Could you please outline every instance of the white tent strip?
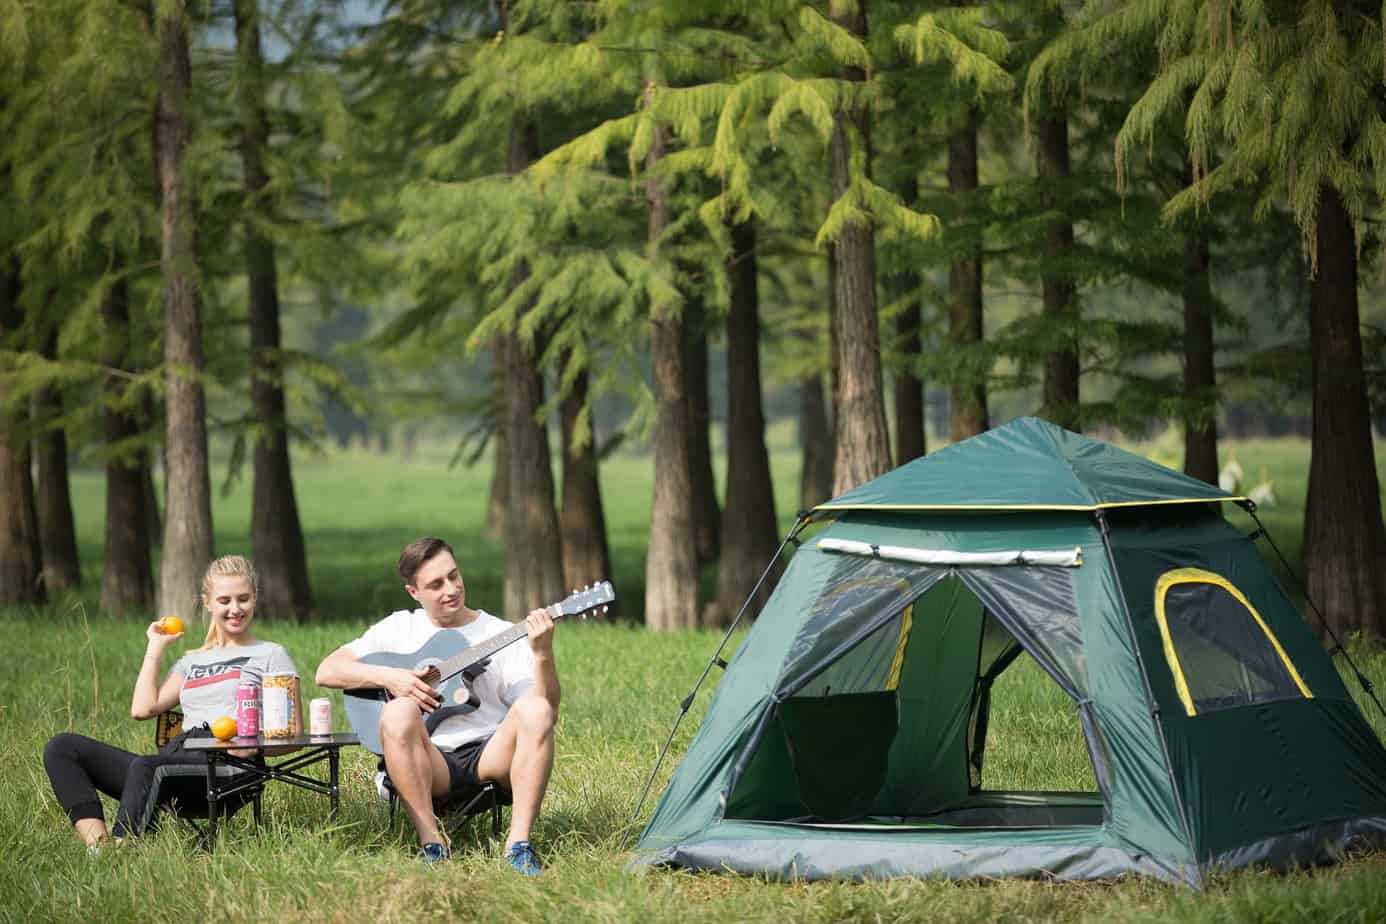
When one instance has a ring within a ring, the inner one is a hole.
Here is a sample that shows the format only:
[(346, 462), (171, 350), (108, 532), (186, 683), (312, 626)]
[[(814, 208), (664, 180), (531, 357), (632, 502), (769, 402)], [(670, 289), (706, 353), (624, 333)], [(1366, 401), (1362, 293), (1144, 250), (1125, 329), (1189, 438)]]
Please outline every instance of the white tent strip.
[(822, 539), (817, 544), (819, 550), (931, 565), (958, 566), (994, 566), (1035, 565), (1065, 567), (1078, 567), (1082, 565), (1081, 548), (1077, 546), (1070, 550), (1006, 550), (990, 552), (962, 552), (947, 550), (936, 550), (873, 544), (860, 541), (836, 539)]

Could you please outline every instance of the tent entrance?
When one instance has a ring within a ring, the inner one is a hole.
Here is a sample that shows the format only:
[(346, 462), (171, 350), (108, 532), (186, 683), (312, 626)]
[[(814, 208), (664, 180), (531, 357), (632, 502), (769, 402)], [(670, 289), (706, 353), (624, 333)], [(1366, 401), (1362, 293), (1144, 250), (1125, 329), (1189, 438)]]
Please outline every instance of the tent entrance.
[(838, 827), (1043, 827), (1102, 824), (1105, 810), (1077, 702), (1086, 681), (1069, 574), (1062, 568), (927, 568), (877, 560), (852, 566), (827, 584), (805, 620), (793, 656), (745, 751), (725, 804), (725, 818)]

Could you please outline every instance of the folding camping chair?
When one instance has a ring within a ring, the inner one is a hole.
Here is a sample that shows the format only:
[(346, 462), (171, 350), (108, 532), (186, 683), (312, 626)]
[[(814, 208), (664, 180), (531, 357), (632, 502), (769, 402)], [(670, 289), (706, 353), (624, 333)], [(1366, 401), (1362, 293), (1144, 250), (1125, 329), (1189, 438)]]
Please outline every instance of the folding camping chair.
[[(204, 846), (209, 843), (205, 822), (207, 814), (207, 770), (204, 764), (194, 764), (163, 766), (157, 770), (146, 813), (147, 818), (153, 818), (159, 805), (166, 807), (175, 818), (193, 828)], [(218, 803), (218, 818), (227, 820), (248, 802), (253, 803), (254, 819), (257, 828), (261, 824), (263, 784), (252, 786)], [(154, 740), (157, 751), (183, 732), (183, 714), (177, 710), (170, 710), (156, 717)], [(219, 777), (232, 777), (244, 772), (221, 764), (216, 770)]]
[[(491, 839), (498, 839), (501, 834), (501, 810), (503, 803), (500, 789), (494, 782), (487, 782), (466, 788), (450, 794), (443, 802), (435, 802), (434, 808), (442, 819), (454, 818), (466, 821), (481, 813), (489, 811), (491, 820), (490, 831)], [(389, 821), (388, 830), (393, 831), (400, 802), (400, 798), (384, 771), (382, 759), (376, 778), (378, 792), (389, 805)]]

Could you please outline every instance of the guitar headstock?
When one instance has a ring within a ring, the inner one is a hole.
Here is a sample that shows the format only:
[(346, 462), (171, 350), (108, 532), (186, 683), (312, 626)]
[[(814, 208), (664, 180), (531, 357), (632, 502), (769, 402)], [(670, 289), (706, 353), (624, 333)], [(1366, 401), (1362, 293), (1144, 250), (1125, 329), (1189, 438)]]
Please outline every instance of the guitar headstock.
[(581, 615), (585, 618), (587, 613), (599, 608), (605, 613), (607, 605), (615, 600), (614, 591), (609, 581), (601, 581), (574, 592), (555, 606), (558, 611), (557, 616), (570, 616)]

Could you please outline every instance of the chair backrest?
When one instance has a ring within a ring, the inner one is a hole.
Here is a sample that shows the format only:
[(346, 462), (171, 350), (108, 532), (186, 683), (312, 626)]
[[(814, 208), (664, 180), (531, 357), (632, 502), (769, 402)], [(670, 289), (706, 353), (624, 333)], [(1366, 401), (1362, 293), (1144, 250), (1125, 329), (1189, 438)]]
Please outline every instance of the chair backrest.
[(170, 710), (157, 716), (155, 730), (155, 749), (161, 749), (172, 739), (183, 731), (183, 712), (176, 710)]

